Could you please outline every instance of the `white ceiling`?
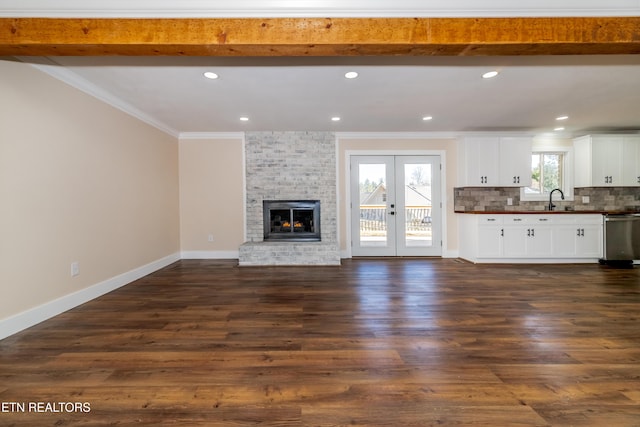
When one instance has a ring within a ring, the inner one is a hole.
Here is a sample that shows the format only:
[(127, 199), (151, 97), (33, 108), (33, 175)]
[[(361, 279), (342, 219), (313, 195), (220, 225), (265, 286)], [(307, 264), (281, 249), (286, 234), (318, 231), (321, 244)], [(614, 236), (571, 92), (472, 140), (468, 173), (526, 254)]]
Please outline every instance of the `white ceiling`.
[[(250, 130), (331, 130), (341, 132), (479, 132), (547, 133), (562, 125), (569, 136), (601, 131), (634, 131), (640, 128), (640, 55), (622, 56), (486, 57), (233, 58), (211, 57), (91, 57), (23, 58), (49, 73), (173, 135), (190, 133), (235, 132)], [(111, 17), (332, 16), (640, 16), (640, 0), (482, 0), (417, 0), (59, 0), (51, 7), (51, 0), (0, 0), (0, 16)], [(493, 69), (501, 70), (499, 76), (491, 80), (483, 80), (480, 74)], [(221, 76), (216, 81), (201, 77), (204, 71), (214, 71)], [(356, 71), (361, 75), (355, 80), (344, 79), (345, 71)], [(560, 114), (570, 118), (560, 124), (554, 120)], [(249, 116), (249, 122), (240, 122), (240, 116)], [(331, 122), (332, 116), (341, 116), (340, 122)], [(427, 114), (434, 119), (426, 122), (421, 119)]]
[[(640, 129), (640, 55), (608, 56), (439, 57), (399, 58), (231, 58), (209, 57), (57, 57), (48, 59), (60, 65), (40, 65), (42, 69), (174, 135), (183, 133), (236, 132), (251, 130), (330, 130), (340, 132), (481, 132), (548, 133), (558, 126), (566, 127), (565, 134), (574, 135), (606, 131), (634, 131)], [(501, 71), (495, 79), (482, 79), (481, 74), (494, 69)], [(216, 81), (203, 78), (204, 71), (214, 71), (220, 76)], [(343, 76), (348, 71), (358, 71), (359, 77), (350, 81)], [(570, 118), (560, 124), (554, 119), (562, 114)], [(43, 62), (43, 58), (21, 58), (26, 61)], [(434, 117), (430, 122), (421, 120), (426, 115)], [(249, 122), (239, 121), (241, 116), (249, 117)], [(330, 120), (335, 116), (342, 118), (338, 123)]]

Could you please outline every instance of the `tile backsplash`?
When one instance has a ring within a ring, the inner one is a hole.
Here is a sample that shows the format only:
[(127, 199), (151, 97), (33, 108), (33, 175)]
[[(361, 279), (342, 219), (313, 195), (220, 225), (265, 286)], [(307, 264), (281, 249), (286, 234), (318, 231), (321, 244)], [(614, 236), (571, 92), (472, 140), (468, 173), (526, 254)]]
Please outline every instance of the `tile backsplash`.
[[(454, 188), (454, 205), (456, 211), (545, 211), (549, 201), (520, 201), (520, 188), (504, 187), (466, 187), (462, 188)], [(562, 201), (554, 194), (555, 210), (595, 211), (640, 211), (640, 187), (590, 187), (588, 188), (574, 188), (574, 201)], [(507, 198), (512, 198), (513, 205), (507, 206)], [(583, 203), (583, 197), (588, 197), (589, 203)]]

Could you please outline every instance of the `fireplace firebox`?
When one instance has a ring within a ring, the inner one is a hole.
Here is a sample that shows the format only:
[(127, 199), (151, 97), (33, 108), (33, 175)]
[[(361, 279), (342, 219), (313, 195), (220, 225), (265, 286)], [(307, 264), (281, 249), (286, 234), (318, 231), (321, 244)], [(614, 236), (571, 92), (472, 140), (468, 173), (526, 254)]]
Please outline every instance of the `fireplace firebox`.
[(263, 200), (264, 226), (264, 241), (270, 240), (321, 241), (320, 226), (320, 200)]

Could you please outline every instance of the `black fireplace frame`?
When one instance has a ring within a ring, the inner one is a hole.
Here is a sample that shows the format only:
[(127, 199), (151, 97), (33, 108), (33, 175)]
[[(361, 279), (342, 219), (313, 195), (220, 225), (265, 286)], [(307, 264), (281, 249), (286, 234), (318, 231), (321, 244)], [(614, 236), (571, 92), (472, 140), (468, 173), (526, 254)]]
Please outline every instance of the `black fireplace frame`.
[[(301, 241), (308, 242), (321, 241), (320, 214), (320, 200), (263, 200), (263, 215), (264, 237), (264, 241)], [(289, 228), (280, 229), (276, 231), (273, 227), (271, 213), (273, 211), (290, 211), (289, 221), (290, 223)], [(299, 230), (294, 227), (295, 211), (311, 211), (313, 220), (311, 224), (305, 224), (304, 229)]]

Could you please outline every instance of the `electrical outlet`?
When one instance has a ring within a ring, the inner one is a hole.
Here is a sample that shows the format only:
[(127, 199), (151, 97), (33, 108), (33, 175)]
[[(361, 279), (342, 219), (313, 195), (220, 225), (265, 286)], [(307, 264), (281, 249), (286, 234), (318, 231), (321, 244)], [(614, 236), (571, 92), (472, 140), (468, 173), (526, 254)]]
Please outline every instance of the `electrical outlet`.
[(513, 204), (513, 198), (507, 198), (507, 204), (508, 206), (512, 206)]
[(589, 204), (590, 202), (590, 197), (588, 196), (582, 196), (582, 203), (585, 204)]
[(208, 242), (212, 242), (214, 241), (214, 237), (213, 234), (209, 234), (208, 237)]
[(71, 263), (71, 267), (70, 272), (71, 270), (71, 276), (74, 277), (79, 275), (79, 264), (77, 261)]

